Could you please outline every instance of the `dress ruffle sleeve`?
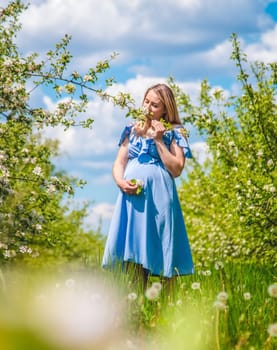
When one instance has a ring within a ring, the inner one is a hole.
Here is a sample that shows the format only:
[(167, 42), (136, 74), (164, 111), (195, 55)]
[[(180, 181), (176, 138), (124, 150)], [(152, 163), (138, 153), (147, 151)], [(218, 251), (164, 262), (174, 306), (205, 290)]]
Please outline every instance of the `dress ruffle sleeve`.
[(182, 127), (177, 127), (173, 129), (173, 137), (179, 147), (183, 148), (184, 155), (187, 159), (188, 158), (192, 159), (193, 157), (191, 150), (188, 143), (187, 137), (183, 134), (184, 128)]
[(121, 145), (127, 136), (129, 138), (133, 125), (132, 124), (130, 125), (125, 126), (125, 127), (122, 132), (118, 143), (118, 146), (122, 146)]

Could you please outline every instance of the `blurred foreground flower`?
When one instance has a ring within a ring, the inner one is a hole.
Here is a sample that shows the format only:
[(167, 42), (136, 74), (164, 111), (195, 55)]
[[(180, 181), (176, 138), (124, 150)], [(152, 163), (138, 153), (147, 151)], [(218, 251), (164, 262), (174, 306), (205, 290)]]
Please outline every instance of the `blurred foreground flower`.
[(7, 296), (6, 305), (1, 311), (0, 318), (0, 324), (8, 323), (8, 327), (17, 328), (31, 332), (51, 346), (51, 349), (74, 349), (78, 350), (87, 349), (110, 349), (111, 344), (115, 344), (120, 341), (124, 313), (115, 290), (110, 288), (99, 279), (86, 276), (77, 279), (73, 278), (55, 279), (41, 281), (32, 285), (18, 287), (11, 294)]
[(108, 339), (111, 340), (116, 333), (119, 321), (118, 316), (119, 312), (115, 296), (102, 287), (99, 281), (89, 282), (85, 280), (75, 281), (71, 279), (66, 281), (63, 285), (53, 290), (50, 285), (44, 294), (46, 295), (46, 302), (33, 304), (31, 311), (32, 318), (30, 320), (31, 325), (36, 328), (46, 336), (51, 338), (60, 345), (74, 345), (82, 346), (86, 344), (99, 344), (103, 349)]

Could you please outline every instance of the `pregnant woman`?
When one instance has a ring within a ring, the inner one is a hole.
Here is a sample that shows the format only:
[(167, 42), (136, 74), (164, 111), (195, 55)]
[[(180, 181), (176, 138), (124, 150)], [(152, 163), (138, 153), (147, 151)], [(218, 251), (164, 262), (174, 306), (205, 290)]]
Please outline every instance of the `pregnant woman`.
[(180, 119), (172, 90), (165, 84), (157, 84), (147, 89), (144, 96), (142, 106), (148, 113), (145, 120), (137, 122), (125, 127), (122, 133), (119, 144), (119, 150), (113, 166), (113, 177), (120, 190), (116, 203), (107, 238), (102, 264), (103, 268), (111, 268), (118, 264), (127, 269), (132, 265), (137, 276), (145, 289), (146, 287), (148, 276), (159, 276), (170, 284), (174, 281), (174, 277), (193, 273), (193, 263), (185, 225), (174, 179), (180, 175), (185, 165), (185, 159), (192, 157)]

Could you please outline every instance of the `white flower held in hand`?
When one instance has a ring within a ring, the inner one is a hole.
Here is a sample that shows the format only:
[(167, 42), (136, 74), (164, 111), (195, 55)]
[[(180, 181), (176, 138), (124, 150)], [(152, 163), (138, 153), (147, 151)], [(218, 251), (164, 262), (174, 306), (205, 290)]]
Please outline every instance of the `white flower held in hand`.
[(142, 191), (144, 184), (143, 180), (139, 179), (131, 179), (130, 181), (133, 185), (137, 185), (138, 186), (136, 192), (137, 195), (139, 195)]

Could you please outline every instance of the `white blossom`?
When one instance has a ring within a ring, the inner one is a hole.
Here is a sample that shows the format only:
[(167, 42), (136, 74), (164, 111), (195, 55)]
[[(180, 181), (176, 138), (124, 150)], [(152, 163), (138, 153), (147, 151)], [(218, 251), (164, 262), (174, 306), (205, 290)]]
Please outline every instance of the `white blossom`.
[(83, 76), (85, 77), (82, 79), (86, 82), (90, 81), (91, 80), (92, 80), (91, 76), (87, 74)]
[(47, 189), (46, 192), (50, 194), (55, 192), (56, 190), (56, 186), (52, 184), (50, 184)]
[(42, 170), (40, 166), (36, 166), (33, 170), (33, 172), (32, 170), (33, 174), (37, 175), (38, 176), (42, 176), (43, 175)]

